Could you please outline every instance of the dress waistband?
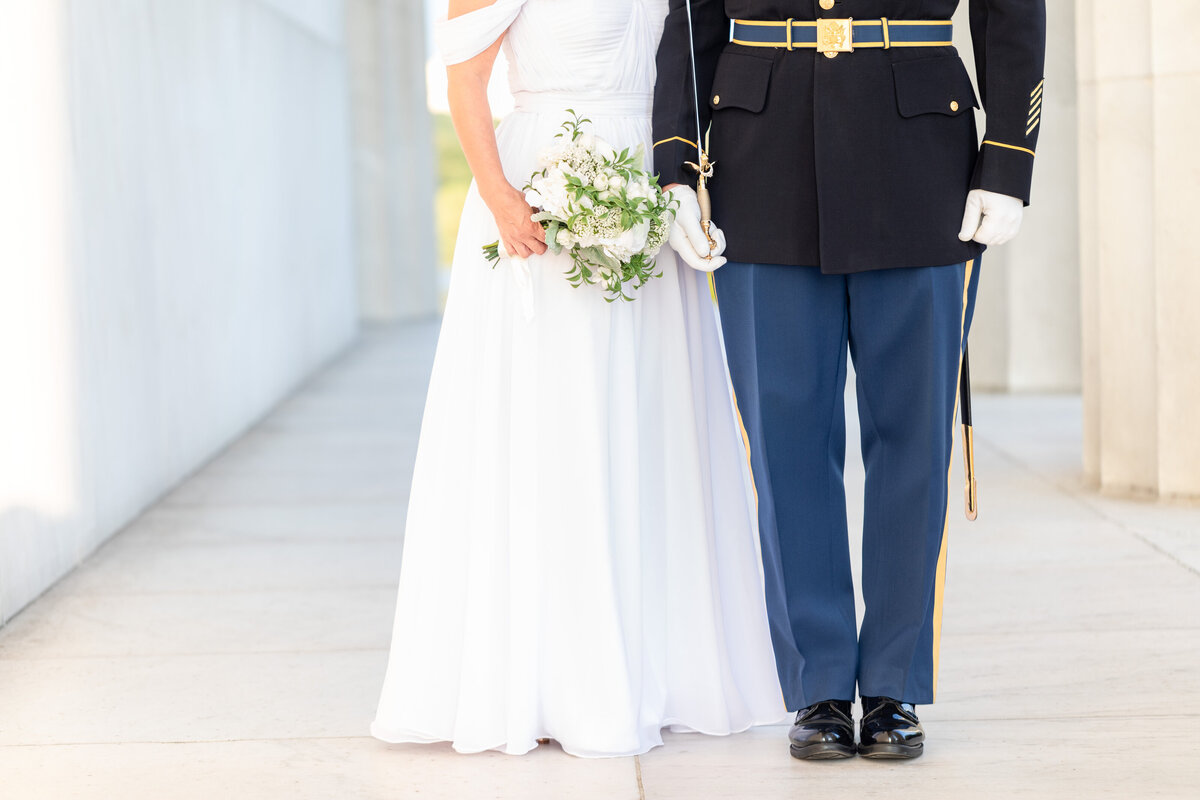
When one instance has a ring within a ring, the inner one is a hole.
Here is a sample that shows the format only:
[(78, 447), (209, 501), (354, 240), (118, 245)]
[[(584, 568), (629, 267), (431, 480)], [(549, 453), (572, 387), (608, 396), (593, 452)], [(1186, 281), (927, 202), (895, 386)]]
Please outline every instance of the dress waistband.
[(585, 117), (608, 116), (645, 117), (651, 113), (653, 96), (650, 92), (595, 92), (591, 93), (518, 91), (513, 93), (516, 111), (528, 113), (552, 113), (566, 116), (567, 109), (571, 109)]

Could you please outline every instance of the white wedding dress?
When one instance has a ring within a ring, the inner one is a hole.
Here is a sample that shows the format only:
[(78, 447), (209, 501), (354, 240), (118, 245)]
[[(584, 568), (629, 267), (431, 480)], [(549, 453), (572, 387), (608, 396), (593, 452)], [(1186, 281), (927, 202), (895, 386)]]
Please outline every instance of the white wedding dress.
[[(664, 275), (639, 290), (636, 301), (607, 303), (597, 287), (572, 288), (563, 276), (569, 259), (550, 255), (529, 259), (527, 278), (507, 262), (491, 269), (479, 248), (496, 238), (496, 225), (473, 186), (463, 211), (448, 299), (429, 390), (410, 499), (393, 642), (373, 735), (390, 743), (449, 741), (458, 751), (528, 752), (544, 736), (578, 756), (638, 755), (659, 744), (664, 726), (723, 735), (785, 717), (769, 635), (757, 542), (753, 489), (723, 359), (718, 322), (704, 275), (690, 270), (665, 249), (658, 262)], [(447, 62), (466, 61), (504, 35), (516, 108), (496, 131), (508, 181), (522, 187), (571, 107), (592, 120), (594, 133), (618, 147), (650, 146), (650, 108), (657, 46), (668, 0), (499, 0), (494, 5), (438, 25), (441, 48)]]

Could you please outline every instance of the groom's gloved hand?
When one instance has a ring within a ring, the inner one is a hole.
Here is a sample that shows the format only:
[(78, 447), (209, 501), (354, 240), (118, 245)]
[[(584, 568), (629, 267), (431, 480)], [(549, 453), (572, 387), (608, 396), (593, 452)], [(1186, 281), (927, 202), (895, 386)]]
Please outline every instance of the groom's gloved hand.
[(985, 245), (1002, 245), (1013, 239), (1019, 231), (1023, 218), (1024, 202), (1019, 198), (979, 189), (969, 191), (959, 238), (965, 242), (973, 240)]
[[(667, 188), (666, 193), (678, 202), (675, 219), (669, 234), (669, 244), (688, 265), (699, 271), (712, 272), (726, 263), (726, 259), (721, 256), (726, 246), (724, 234), (715, 224), (710, 226), (710, 234), (717, 245), (710, 250), (710, 246), (701, 224), (701, 212), (695, 190), (682, 184), (675, 184)], [(711, 254), (711, 258), (704, 257)]]

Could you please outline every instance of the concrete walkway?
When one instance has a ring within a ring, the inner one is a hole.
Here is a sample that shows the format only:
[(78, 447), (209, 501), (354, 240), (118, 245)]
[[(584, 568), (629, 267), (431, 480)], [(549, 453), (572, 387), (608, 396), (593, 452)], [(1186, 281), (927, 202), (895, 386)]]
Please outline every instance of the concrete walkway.
[[(388, 747), (365, 736), (385, 666), (410, 471), (436, 328), (422, 325), (377, 331), (117, 537), (0, 632), (0, 795), (4, 800), (284, 798), (605, 798), (919, 798), (1200, 797), (1200, 510), (1100, 498), (1080, 487), (1079, 402), (1071, 397), (980, 397), (976, 414), (983, 513), (974, 526), (954, 515), (941, 666), (940, 703), (921, 711), (932, 741), (924, 758), (912, 763), (799, 762), (788, 757), (782, 727), (721, 739), (673, 734), (665, 747), (638, 759), (578, 760), (549, 745), (524, 758), (456, 755), (445, 746)], [(861, 492), (861, 466), (849, 470), (849, 481)]]

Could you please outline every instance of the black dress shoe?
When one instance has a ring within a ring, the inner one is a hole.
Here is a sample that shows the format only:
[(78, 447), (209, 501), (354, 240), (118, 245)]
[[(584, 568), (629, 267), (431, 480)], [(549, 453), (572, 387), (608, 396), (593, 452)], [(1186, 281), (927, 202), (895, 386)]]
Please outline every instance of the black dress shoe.
[(862, 697), (863, 715), (861, 723), (858, 751), (863, 757), (881, 759), (910, 759), (922, 755), (925, 735), (913, 705), (885, 697)]
[(852, 757), (855, 753), (851, 703), (847, 701), (829, 700), (814, 704), (799, 711), (789, 734), (791, 755), (801, 759), (836, 759)]

